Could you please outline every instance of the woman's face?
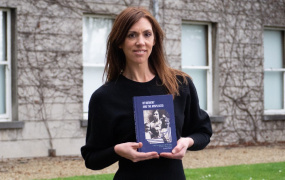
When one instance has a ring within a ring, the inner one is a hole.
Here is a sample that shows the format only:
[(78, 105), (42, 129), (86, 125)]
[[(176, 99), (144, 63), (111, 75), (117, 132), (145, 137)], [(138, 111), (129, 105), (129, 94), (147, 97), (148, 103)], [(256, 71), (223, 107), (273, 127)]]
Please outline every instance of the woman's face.
[(151, 124), (147, 123), (145, 125), (145, 130), (146, 132), (150, 131), (150, 125)]
[(129, 30), (126, 37), (124, 42), (123, 43), (120, 47), (123, 51), (126, 57), (126, 60), (127, 64), (146, 64), (148, 63), (148, 59), (152, 51), (152, 48), (155, 43), (154, 40), (154, 36), (151, 23), (150, 23), (148, 19), (144, 18), (142, 18), (132, 26)]
[(155, 111), (153, 115), (153, 116), (155, 120), (159, 120), (159, 115), (158, 111)]

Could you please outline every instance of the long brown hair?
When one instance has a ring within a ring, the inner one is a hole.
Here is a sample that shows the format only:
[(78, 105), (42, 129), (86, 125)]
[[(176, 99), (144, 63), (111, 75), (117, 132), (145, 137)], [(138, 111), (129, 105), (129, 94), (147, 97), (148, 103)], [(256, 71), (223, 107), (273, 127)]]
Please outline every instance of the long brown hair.
[(164, 33), (159, 24), (153, 16), (146, 9), (139, 7), (128, 7), (117, 16), (113, 25), (113, 27), (109, 35), (107, 43), (107, 49), (106, 56), (107, 56), (105, 69), (104, 70), (104, 74), (106, 74), (106, 81), (108, 82), (117, 79), (120, 74), (125, 68), (126, 64), (126, 60), (124, 52), (118, 47), (124, 42), (128, 32), (132, 25), (139, 21), (143, 17), (148, 19), (152, 26), (154, 37), (155, 44), (149, 57), (149, 62), (150, 70), (157, 75), (161, 79), (162, 83), (166, 88), (170, 94), (175, 95), (179, 95), (179, 83), (183, 83), (177, 79), (177, 75), (182, 76), (185, 83), (187, 83), (186, 76), (188, 75), (181, 71), (170, 68), (165, 58), (163, 45)]

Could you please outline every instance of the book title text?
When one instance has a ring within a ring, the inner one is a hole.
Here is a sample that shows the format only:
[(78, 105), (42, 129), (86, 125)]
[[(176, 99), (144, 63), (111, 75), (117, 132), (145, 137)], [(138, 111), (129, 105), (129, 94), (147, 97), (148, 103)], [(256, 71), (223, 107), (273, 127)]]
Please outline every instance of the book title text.
[(142, 102), (143, 108), (159, 108), (164, 107), (164, 104), (155, 104), (155, 101), (144, 101)]

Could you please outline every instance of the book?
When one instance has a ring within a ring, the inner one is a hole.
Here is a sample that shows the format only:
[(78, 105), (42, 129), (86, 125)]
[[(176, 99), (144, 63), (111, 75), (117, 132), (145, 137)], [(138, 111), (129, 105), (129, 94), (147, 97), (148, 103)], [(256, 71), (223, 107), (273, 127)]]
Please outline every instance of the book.
[(175, 124), (175, 117), (174, 113), (173, 96), (171, 95), (155, 95), (151, 96), (137, 96), (133, 97), (134, 113), (135, 124), (136, 130), (136, 138), (137, 142), (143, 142), (143, 147), (138, 149), (139, 152), (150, 152), (155, 151), (160, 154), (162, 152), (171, 152), (173, 148), (177, 145), (176, 129)]

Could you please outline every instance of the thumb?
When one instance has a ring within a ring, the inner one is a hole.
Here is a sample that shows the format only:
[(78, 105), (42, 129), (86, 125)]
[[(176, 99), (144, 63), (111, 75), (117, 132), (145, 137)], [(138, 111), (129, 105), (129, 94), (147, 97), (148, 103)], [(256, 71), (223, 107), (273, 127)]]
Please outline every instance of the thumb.
[(174, 154), (181, 151), (183, 147), (179, 144), (177, 144), (177, 145), (172, 151), (173, 155)]
[(132, 146), (133, 148), (137, 149), (142, 147), (142, 143), (140, 142), (138, 143), (133, 143)]

